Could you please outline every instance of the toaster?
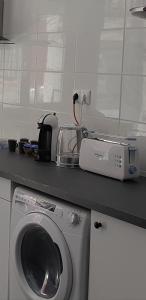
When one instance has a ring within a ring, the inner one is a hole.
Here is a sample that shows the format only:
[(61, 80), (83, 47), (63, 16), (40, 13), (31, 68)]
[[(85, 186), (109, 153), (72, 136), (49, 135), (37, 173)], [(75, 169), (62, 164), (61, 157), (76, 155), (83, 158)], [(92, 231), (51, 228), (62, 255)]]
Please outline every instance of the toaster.
[(122, 181), (128, 179), (130, 179), (138, 177), (140, 173), (138, 149), (133, 145), (124, 142), (120, 142), (102, 139), (97, 139), (99, 138), (94, 139), (84, 138), (81, 143), (79, 163), (81, 169), (89, 171), (106, 176), (118, 179)]

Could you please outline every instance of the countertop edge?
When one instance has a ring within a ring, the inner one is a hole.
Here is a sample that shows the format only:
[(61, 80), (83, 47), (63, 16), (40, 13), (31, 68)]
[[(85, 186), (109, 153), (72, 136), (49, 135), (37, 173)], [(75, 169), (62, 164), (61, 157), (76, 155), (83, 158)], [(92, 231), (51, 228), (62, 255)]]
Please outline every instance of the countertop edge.
[(78, 201), (77, 198), (64, 192), (64, 190), (54, 188), (51, 186), (44, 184), (41, 183), (41, 187), (37, 185), (39, 183), (29, 179), (26, 180), (26, 178), (16, 174), (15, 175), (10, 173), (5, 172), (0, 170), (0, 177), (2, 177), (6, 179), (11, 180), (13, 183), (22, 185), (24, 186), (49, 195), (71, 203), (90, 210), (94, 210), (98, 212), (126, 222), (139, 227), (146, 229), (146, 220), (143, 219), (133, 215), (117, 210), (114, 209), (110, 207), (102, 205), (97, 203), (95, 207), (93, 204), (91, 209), (89, 202), (85, 201), (83, 202), (81, 198), (78, 197)]

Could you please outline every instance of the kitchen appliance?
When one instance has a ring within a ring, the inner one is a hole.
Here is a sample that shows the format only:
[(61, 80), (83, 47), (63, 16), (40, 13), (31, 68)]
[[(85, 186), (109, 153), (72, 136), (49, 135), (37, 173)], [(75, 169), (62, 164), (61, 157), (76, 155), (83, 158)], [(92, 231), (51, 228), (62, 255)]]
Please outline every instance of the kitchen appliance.
[(89, 255), (90, 233), (90, 211), (58, 201), (52, 197), (49, 197), (23, 188), (17, 187), (14, 192), (12, 209), (10, 243), (9, 288), (9, 300), (41, 300), (45, 299), (56, 300), (88, 300), (88, 277)]
[(56, 115), (56, 113), (49, 113), (49, 114), (42, 116), (38, 123), (38, 128), (40, 129), (38, 143), (38, 160), (43, 161), (56, 161), (56, 148), (58, 132), (58, 119)]
[(87, 132), (88, 131), (84, 128), (79, 126), (71, 126), (68, 125), (60, 127), (60, 128), (58, 136), (57, 147), (57, 166), (64, 167), (78, 167), (79, 165), (79, 155), (82, 138), (86, 136)]
[(130, 11), (132, 15), (139, 18), (146, 19), (146, 0), (131, 0), (131, 6)]
[(122, 180), (135, 178), (139, 176), (139, 160), (138, 149), (133, 145), (127, 143), (107, 140), (103, 139), (89, 139), (87, 138), (82, 140), (79, 164), (82, 169), (90, 171), (99, 174)]
[(4, 0), (0, 0), (0, 44), (13, 44), (13, 43), (3, 36), (3, 27), (4, 13)]

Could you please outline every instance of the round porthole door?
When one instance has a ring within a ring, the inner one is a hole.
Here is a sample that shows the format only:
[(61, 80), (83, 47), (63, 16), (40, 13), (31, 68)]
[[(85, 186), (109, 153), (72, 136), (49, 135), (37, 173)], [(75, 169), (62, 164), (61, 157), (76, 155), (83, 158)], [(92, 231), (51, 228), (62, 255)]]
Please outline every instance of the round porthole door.
[(72, 286), (72, 265), (71, 258), (68, 246), (62, 233), (56, 224), (48, 217), (40, 213), (31, 213), (33, 214), (26, 215), (18, 224), (12, 238), (11, 248), (15, 273), (20, 284), (23, 292), (27, 295), (28, 299), (37, 300), (49, 299), (52, 300), (68, 300)]

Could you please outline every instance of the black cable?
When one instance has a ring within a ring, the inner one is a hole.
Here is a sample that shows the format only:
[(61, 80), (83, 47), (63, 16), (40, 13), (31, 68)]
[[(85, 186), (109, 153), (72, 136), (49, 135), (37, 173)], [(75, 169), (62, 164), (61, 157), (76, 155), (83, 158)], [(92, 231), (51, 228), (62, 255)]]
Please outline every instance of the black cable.
[(77, 125), (79, 125), (79, 123), (76, 116), (76, 108), (75, 110), (76, 101), (78, 100), (79, 96), (76, 92), (73, 96), (73, 113), (76, 124)]

